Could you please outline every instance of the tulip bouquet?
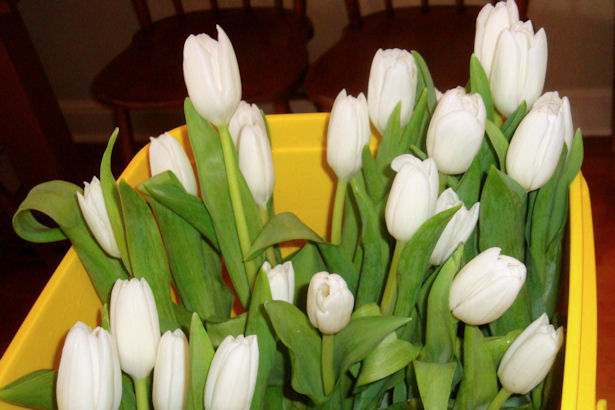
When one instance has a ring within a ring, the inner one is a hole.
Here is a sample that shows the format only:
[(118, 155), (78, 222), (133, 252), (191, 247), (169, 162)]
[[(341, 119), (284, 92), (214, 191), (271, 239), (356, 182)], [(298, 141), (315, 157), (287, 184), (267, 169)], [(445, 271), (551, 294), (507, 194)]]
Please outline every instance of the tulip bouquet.
[[(149, 149), (151, 177), (135, 188), (113, 178), (109, 163), (117, 132), (112, 135), (101, 162), (100, 176), (82, 188), (57, 180), (34, 187), (12, 220), (17, 234), (37, 243), (70, 238), (104, 305), (101, 326), (93, 330), (79, 321), (67, 334), (58, 371), (40, 370), (0, 389), (0, 400), (42, 408), (95, 409), (166, 409), (355, 408), (496, 409), (502, 407), (542, 408), (548, 400), (549, 378), (545, 379), (562, 343), (562, 329), (552, 326), (558, 294), (569, 185), (580, 169), (583, 153), (581, 131), (573, 132), (568, 99), (553, 91), (542, 94), (547, 60), (546, 32), (534, 33), (531, 22), (520, 22), (513, 0), (485, 6), (478, 17), (474, 55), (469, 60), (469, 84), (441, 93), (435, 88), (425, 62), (417, 51), (379, 50), (373, 59), (367, 97), (339, 92), (332, 109), (327, 132), (326, 161), (337, 177), (329, 240), (322, 238), (291, 213), (276, 213), (272, 197), (275, 176), (267, 121), (259, 108), (242, 101), (240, 77), (231, 42), (219, 26), (217, 41), (204, 34), (187, 38), (184, 49), (184, 74), (189, 95), (185, 103), (186, 123), (197, 176), (183, 147), (168, 133), (152, 139)], [(36, 220), (33, 211), (43, 212), (58, 224), (51, 228)], [(304, 243), (296, 252), (282, 254), (280, 243)], [(372, 121), (379, 144), (375, 156), (369, 147)]]

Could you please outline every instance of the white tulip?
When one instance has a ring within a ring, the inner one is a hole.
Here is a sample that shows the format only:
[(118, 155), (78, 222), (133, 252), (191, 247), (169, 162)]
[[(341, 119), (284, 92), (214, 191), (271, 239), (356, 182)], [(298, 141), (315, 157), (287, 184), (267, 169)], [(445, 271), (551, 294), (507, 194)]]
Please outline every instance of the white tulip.
[(183, 409), (185, 405), (189, 376), (189, 346), (185, 335), (179, 328), (174, 331), (168, 331), (163, 334), (160, 340), (154, 372), (152, 394), (153, 405), (155, 409), (166, 410)]
[(494, 104), (503, 115), (510, 116), (525, 99), (529, 110), (542, 92), (546, 75), (548, 51), (546, 33), (542, 28), (535, 35), (531, 21), (514, 23), (510, 28), (502, 31), (498, 39), (491, 68), (490, 87)]
[(469, 168), (474, 158), (480, 149), (485, 131), (486, 111), (482, 98), (479, 94), (466, 94), (462, 86), (446, 91), (437, 105), (429, 125), (426, 140), (428, 156), (434, 159), (440, 172), (451, 175), (464, 173)]
[(478, 220), (480, 203), (476, 202), (469, 211), (459, 199), (456, 193), (450, 187), (441, 193), (436, 204), (435, 214), (454, 207), (461, 204), (461, 208), (454, 214), (442, 233), (434, 249), (430, 258), (431, 265), (439, 265), (448, 259), (460, 243), (465, 243), (474, 229)]
[(105, 204), (101, 185), (98, 177), (93, 177), (91, 183), (84, 182), (84, 189), (83, 194), (77, 192), (78, 203), (84, 218), (91, 232), (103, 250), (112, 257), (119, 258), (120, 254)]
[(476, 22), (474, 53), (479, 60), (488, 77), (490, 76), (491, 67), (497, 42), (502, 31), (509, 28), (514, 24), (519, 22), (519, 15), (515, 0), (500, 1), (494, 6), (491, 4), (486, 4), (479, 13)]
[(122, 385), (121, 374), (118, 356), (114, 340), (107, 331), (99, 327), (92, 331), (90, 327), (81, 322), (77, 322), (68, 333), (64, 345), (57, 376), (56, 391), (57, 406), (61, 410), (71, 410), (90, 409), (103, 410), (119, 409), (122, 393)]
[(156, 357), (160, 335), (159, 321), (154, 296), (145, 278), (138, 279), (134, 278), (129, 280), (117, 280), (112, 291), (110, 305), (110, 324), (111, 332), (116, 341), (122, 370), (135, 379), (143, 379), (150, 373), (156, 361)]
[(489, 323), (500, 317), (513, 303), (525, 281), (526, 275), (526, 268), (524, 264), (512, 257), (500, 254), (501, 248), (491, 248), (484, 251), (475, 257), (461, 269), (452, 282), (449, 300), (449, 306), (454, 316), (468, 324), (477, 325)]
[(240, 335), (236, 338), (228, 335), (219, 346), (212, 360), (207, 378), (204, 394), (205, 409), (209, 410), (230, 409), (249, 409), (253, 396), (258, 372), (259, 354), (257, 339), (255, 335), (246, 336)]
[(294, 299), (295, 285), (295, 277), (293, 265), (291, 261), (288, 261), (282, 264), (279, 264), (272, 268), (271, 264), (265, 260), (261, 268), (266, 272), (270, 286), (273, 300), (282, 300), (292, 304)]
[(574, 130), (572, 117), (570, 103), (568, 97), (562, 97), (562, 109), (564, 129), (564, 141), (567, 147), (567, 151), (569, 154), (574, 136)]
[(228, 125), (229, 132), (236, 147), (237, 145), (239, 137), (243, 128), (248, 125), (257, 125), (262, 128), (264, 134), (266, 135), (266, 127), (259, 107), (255, 104), (250, 104), (242, 100), (239, 104)]
[(396, 240), (404, 242), (408, 241), (419, 227), (434, 214), (439, 189), (438, 174), (436, 164), (433, 159), (429, 158), (423, 161), (409, 154), (404, 154), (395, 158), (391, 164), (392, 169), (397, 172), (390, 191), (385, 210), (385, 218), (388, 231)]
[(348, 324), (354, 305), (354, 298), (345, 281), (342, 277), (336, 274), (330, 274), (327, 272), (319, 272), (314, 275), (311, 280), (309, 285), (307, 299), (307, 311), (310, 322), (324, 334), (332, 335), (340, 331)]
[(523, 119), (516, 130), (511, 140), (506, 159), (506, 168), (509, 175), (528, 191), (538, 189), (548, 182), (556, 168), (564, 145), (566, 128), (565, 119), (566, 104), (559, 97), (558, 92), (547, 92), (534, 105), (532, 109)]
[(400, 123), (402, 127), (408, 123), (414, 107), (417, 84), (417, 68), (413, 56), (408, 51), (399, 49), (379, 49), (374, 56), (371, 67), (368, 85), (368, 97), (369, 115), (374, 125), (382, 136), (390, 117), (397, 104), (401, 102)]
[(368, 144), (371, 135), (369, 123), (369, 118), (365, 96), (361, 92), (357, 98), (347, 95), (345, 88), (338, 95), (333, 105), (329, 121), (327, 135), (327, 162), (340, 180), (347, 180), (359, 171), (362, 165), (362, 153), (364, 146)]
[(563, 342), (563, 331), (561, 326), (556, 331), (545, 313), (528, 326), (515, 340), (503, 356), (498, 369), (498, 376), (504, 388), (510, 392), (523, 395), (529, 392), (545, 378), (550, 369)]
[(190, 35), (184, 45), (183, 72), (188, 94), (195, 109), (199, 115), (217, 126), (228, 124), (241, 99), (241, 81), (236, 56), (232, 44), (224, 31), (220, 26), (216, 26), (218, 34), (217, 41), (205, 34)]
[(187, 192), (193, 195), (198, 195), (197, 184), (193, 169), (187, 155), (178, 141), (170, 133), (165, 133), (156, 138), (150, 138), (149, 159), (151, 174), (152, 176), (157, 175), (166, 171), (172, 171)]
[(273, 192), (275, 179), (271, 147), (269, 140), (263, 128), (257, 125), (247, 125), (242, 128), (237, 147), (239, 167), (245, 179), (249, 189), (256, 203), (261, 207), (265, 207)]

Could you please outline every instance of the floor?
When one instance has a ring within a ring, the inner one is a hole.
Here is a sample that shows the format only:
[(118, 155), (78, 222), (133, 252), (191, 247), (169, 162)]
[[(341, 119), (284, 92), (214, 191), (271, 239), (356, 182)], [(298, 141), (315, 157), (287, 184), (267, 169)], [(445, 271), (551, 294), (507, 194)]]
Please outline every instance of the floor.
[[(583, 172), (589, 184), (592, 200), (593, 218), (595, 235), (598, 295), (598, 349), (597, 398), (604, 398), (615, 405), (615, 304), (611, 301), (615, 291), (615, 240), (615, 219), (613, 209), (615, 205), (615, 155), (611, 149), (611, 140), (607, 138), (587, 138), (585, 144), (585, 158)], [(0, 354), (4, 352), (10, 341), (68, 246), (68, 244), (45, 245), (35, 245), (24, 242), (13, 233), (7, 215), (0, 215)], [(95, 174), (103, 148), (102, 145), (83, 144), (78, 147), (84, 165), (82, 181)]]

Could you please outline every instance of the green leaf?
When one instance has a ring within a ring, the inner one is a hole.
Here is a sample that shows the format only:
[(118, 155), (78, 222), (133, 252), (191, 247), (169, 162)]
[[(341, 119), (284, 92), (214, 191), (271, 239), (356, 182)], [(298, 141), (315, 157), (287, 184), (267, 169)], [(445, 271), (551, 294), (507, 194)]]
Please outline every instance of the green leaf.
[(190, 410), (204, 409), (204, 393), (205, 385), (210, 365), (214, 355), (214, 348), (203, 325), (203, 324), (197, 313), (193, 313), (190, 329), (189, 340), (190, 357), (188, 389), (186, 399), (186, 408)]
[(159, 230), (153, 215), (144, 199), (123, 180), (119, 183), (119, 190), (125, 226), (126, 238), (133, 275), (138, 278), (145, 278), (152, 290), (155, 299), (162, 332), (175, 329), (179, 326), (172, 307), (170, 280), (170, 271), (166, 253)]
[(316, 246), (311, 243), (306, 243), (301, 250), (294, 255), (292, 259), (293, 267), (295, 274), (295, 294), (294, 299), (295, 303), (301, 310), (305, 311), (307, 302), (307, 292), (311, 278), (316, 272), (326, 271), (326, 266)]
[(402, 130), (400, 123), (401, 100), (399, 101), (393, 110), (390, 115), (376, 155), (376, 161), (378, 168), (383, 175), (387, 175), (387, 170), (391, 161), (397, 156), (397, 148), (400, 142)]
[(472, 93), (476, 93), (480, 94), (485, 106), (488, 120), (493, 121), (494, 119), (494, 107), (487, 76), (478, 58), (473, 54), (470, 60), (470, 81)]
[(353, 265), (352, 261), (348, 260), (339, 246), (333, 245), (326, 243), (318, 243), (317, 245), (320, 252), (327, 267), (327, 271), (331, 273), (336, 273), (342, 277), (346, 282), (349, 289), (355, 297), (357, 289), (359, 277), (359, 272)]
[(430, 117), (433, 112), (437, 103), (435, 89), (431, 75), (426, 63), (422, 56), (416, 51), (412, 50), (411, 52), (413, 56), (422, 80), (427, 91), (427, 100)]
[(465, 325), (463, 351), (463, 376), (455, 403), (455, 409), (462, 410), (486, 410), (491, 402), (498, 393), (498, 380), (494, 363), (490, 351), (486, 344), (481, 331), (477, 326)]
[[(98, 244), (90, 232), (82, 215), (76, 197), (76, 192), (82, 192), (81, 188), (68, 182), (55, 180), (43, 183), (32, 188), (14, 215), (12, 222), (14, 230), (21, 238), (33, 242), (49, 242), (61, 240), (66, 238), (70, 239), (92, 282), (102, 302), (108, 301), (113, 286), (117, 279), (128, 279), (128, 274), (123, 265), (119, 260), (106, 254)], [(59, 227), (50, 228), (37, 221), (32, 212), (37, 211), (49, 216)]]
[(136, 398), (134, 390), (134, 385), (132, 379), (126, 374), (122, 373), (122, 395), (119, 410), (135, 410), (137, 407), (136, 402)]
[(478, 157), (475, 157), (470, 166), (459, 182), (458, 186), (455, 190), (459, 198), (467, 209), (470, 209), (475, 203), (479, 201), (480, 191), (482, 179), (482, 174)]
[(430, 290), (427, 303), (426, 331), (425, 344), (420, 356), (420, 360), (431, 362), (444, 364), (453, 361), (455, 352), (457, 320), (453, 316), (449, 307), (449, 298), (451, 285), (454, 277), (460, 268), (463, 251), (463, 244), (460, 244), (455, 251), (442, 266)]
[(527, 108), (527, 104), (523, 100), (519, 107), (507, 118), (506, 122), (502, 125), (501, 130), (503, 134), (507, 141), (510, 141), (522, 119), (524, 118)]
[(427, 112), (427, 90), (423, 89), (417, 101), (410, 119), (408, 123), (403, 130), (400, 143), (397, 151), (397, 155), (405, 153), (409, 150), (412, 145), (419, 147), (425, 145), (422, 140), (424, 129), (426, 126), (428, 117)]
[(457, 365), (455, 362), (445, 363), (438, 363), (426, 362), (414, 360), (414, 367), (421, 399), (425, 410), (436, 410), (447, 409), (453, 378)]
[[(200, 117), (194, 109), (190, 100), (186, 98), (184, 106), (186, 120), (191, 146), (195, 159), (200, 187), (204, 202), (212, 219), (221, 252), (236, 293), (242, 305), (247, 308), (250, 291), (237, 231), (235, 224), (229, 220), (232, 208), (220, 138), (209, 122)], [(260, 222), (260, 216), (255, 218)]]
[(385, 196), (386, 185), (382, 178), (377, 164), (372, 155), (369, 145), (367, 145), (363, 148), (362, 155), (362, 174), (364, 178), (366, 189), (373, 201), (378, 201)]
[(216, 347), (218, 347), (226, 337), (230, 335), (234, 337), (244, 333), (247, 320), (247, 314), (246, 312), (221, 322), (206, 322), (206, 326), (207, 332), (212, 344)]
[(491, 145), (494, 149), (498, 158), (499, 168), (503, 171), (501, 172), (506, 172), (506, 155), (508, 148), (508, 142), (505, 137), (497, 126), (491, 121), (487, 119), (485, 129)]
[(210, 243), (216, 249), (218, 249), (218, 244), (213, 222), (205, 205), (202, 200), (195, 196), (187, 193), (175, 175), (171, 171), (167, 171), (152, 177), (139, 185), (139, 190), (145, 194), (150, 196), (163, 205), (168, 208), (181, 217), (197, 229)]
[(28, 407), (38, 408), (47, 410), (56, 409), (56, 397), (55, 399), (57, 371), (53, 370), (39, 370), (20, 378), (0, 389), (0, 400), (11, 403)]
[(503, 336), (493, 336), (485, 339), (485, 344), (491, 355), (492, 360), (495, 367), (499, 366), (501, 360), (505, 353), (517, 337), (521, 334), (524, 329), (517, 329), (510, 332)]
[[(351, 193), (347, 189), (345, 199), (345, 206), (341, 240), (340, 245), (348, 259), (353, 259), (356, 254), (359, 241), (359, 237), (361, 226), (360, 218), (358, 214), (357, 206)], [(361, 174), (357, 174), (357, 177), (361, 177)]]
[(270, 318), (276, 333), (282, 343), (288, 348), (292, 367), (292, 377), (291, 382), (293, 389), (299, 393), (319, 397), (324, 396), (321, 366), (321, 339), (317, 331), (311, 324), (306, 316), (295, 306), (282, 301), (269, 301), (265, 303), (265, 308)]
[(274, 333), (264, 308), (264, 303), (272, 299), (269, 281), (266, 273), (262, 268), (256, 278), (250, 302), (245, 334), (248, 335), (256, 335), (258, 344), (259, 356), (257, 380), (251, 405), (251, 409), (259, 409), (263, 408), (266, 390), (271, 370), (273, 366), (276, 343)]
[(367, 355), (363, 363), (359, 377), (356, 384), (357, 387), (385, 378), (404, 368), (420, 354), (420, 348), (406, 341), (398, 340), (396, 333), (391, 333), (382, 340), (378, 346)]
[(268, 222), (263, 228), (252, 244), (252, 247), (247, 255), (246, 260), (253, 258), (272, 245), (284, 242), (296, 240), (307, 240), (318, 243), (325, 241), (311, 229), (302, 222), (299, 219), (294, 213), (285, 212), (276, 215), (271, 219)]
[[(394, 311), (395, 316), (409, 317), (415, 304), (417, 296), (426, 273), (429, 266), (429, 259), (442, 232), (450, 220), (461, 205), (458, 205), (435, 215), (425, 222), (415, 233), (405, 246), (397, 268), (398, 281), (397, 300)], [(403, 340), (408, 340), (405, 336)]]

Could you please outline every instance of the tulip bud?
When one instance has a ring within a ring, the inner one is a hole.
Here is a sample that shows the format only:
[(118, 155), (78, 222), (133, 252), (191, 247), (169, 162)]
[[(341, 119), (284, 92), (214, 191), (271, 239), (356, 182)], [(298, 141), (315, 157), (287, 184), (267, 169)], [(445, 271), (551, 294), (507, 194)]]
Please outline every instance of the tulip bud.
[(256, 335), (245, 336), (240, 335), (236, 338), (228, 335), (219, 346), (212, 360), (207, 378), (204, 395), (205, 408), (209, 410), (228, 409), (249, 409), (253, 396), (258, 372), (259, 352)]
[(188, 384), (189, 358), (189, 347), (188, 342), (184, 334), (179, 328), (174, 331), (167, 331), (162, 336), (158, 348), (157, 358), (154, 370), (152, 397), (154, 408), (158, 410), (184, 409)]
[(565, 115), (566, 105), (559, 97), (558, 92), (547, 92), (534, 105), (532, 109), (523, 119), (516, 130), (511, 140), (507, 154), (506, 161), (507, 173), (516, 181), (528, 191), (532, 191), (541, 187), (550, 179), (557, 166), (565, 138)]
[(446, 91), (437, 105), (429, 125), (426, 140), (428, 156), (434, 159), (440, 172), (451, 175), (463, 173), (469, 168), (474, 158), (480, 149), (485, 131), (486, 111), (482, 98), (479, 94), (466, 94), (462, 86)]
[(105, 330), (99, 327), (92, 331), (90, 327), (81, 322), (77, 322), (68, 333), (64, 345), (57, 376), (56, 393), (57, 404), (59, 409), (118, 409), (122, 395), (122, 382), (119, 361), (115, 343), (111, 335)]
[(429, 158), (423, 161), (409, 154), (404, 154), (397, 157), (392, 161), (391, 166), (397, 173), (393, 182), (386, 205), (385, 216), (386, 224), (389, 232), (396, 240), (404, 242), (408, 241), (419, 227), (434, 214), (439, 188), (438, 173), (434, 160)]
[(98, 243), (105, 252), (111, 256), (119, 258), (120, 254), (107, 211), (100, 182), (97, 177), (93, 177), (91, 183), (84, 182), (84, 189), (83, 194), (77, 192), (78, 203), (84, 218), (92, 234), (96, 239)]
[(187, 192), (193, 195), (198, 195), (197, 184), (193, 169), (185, 152), (178, 141), (170, 133), (165, 133), (156, 138), (150, 138), (149, 158), (151, 174), (152, 176), (157, 175), (166, 171), (172, 171)]
[(526, 275), (526, 268), (524, 264), (512, 257), (500, 254), (501, 248), (490, 248), (479, 254), (463, 267), (453, 280), (450, 291), (449, 306), (454, 316), (470, 325), (479, 325), (489, 323), (500, 317), (513, 303), (525, 281)]
[(470, 210), (465, 208), (455, 192), (451, 188), (447, 188), (439, 197), (436, 204), (436, 214), (461, 204), (461, 208), (454, 214), (442, 233), (431, 255), (430, 262), (433, 265), (439, 265), (448, 259), (460, 243), (465, 243), (473, 231), (479, 216), (479, 202), (475, 203)]
[(550, 325), (546, 312), (524, 330), (514, 341), (503, 356), (498, 369), (498, 376), (504, 388), (510, 392), (523, 395), (529, 392), (545, 378), (550, 369), (563, 342), (563, 331), (561, 327), (556, 330)]
[(159, 320), (153, 294), (145, 278), (138, 279), (134, 278), (129, 280), (117, 280), (112, 291), (110, 305), (110, 327), (117, 344), (120, 362), (122, 370), (135, 379), (141, 379), (147, 376), (154, 367), (160, 335)]
[(491, 4), (486, 4), (479, 13), (476, 22), (474, 53), (479, 60), (488, 77), (490, 76), (492, 62), (497, 42), (502, 31), (509, 28), (515, 23), (519, 21), (518, 9), (514, 0), (508, 0), (505, 2), (499, 2), (494, 6)]
[(310, 322), (324, 334), (334, 334), (338, 332), (348, 324), (353, 308), (354, 302), (354, 298), (345, 281), (342, 277), (336, 274), (330, 274), (326, 272), (319, 272), (314, 275), (311, 280), (309, 285), (307, 299), (307, 311)]
[(327, 136), (327, 162), (340, 180), (347, 180), (359, 171), (362, 165), (362, 150), (368, 143), (371, 135), (366, 100), (362, 92), (357, 98), (347, 95), (345, 88), (338, 95), (333, 105), (329, 121)]
[(513, 23), (510, 28), (502, 31), (497, 42), (491, 67), (490, 86), (494, 104), (503, 115), (510, 116), (525, 99), (529, 109), (541, 94), (543, 89), (546, 74), (547, 62), (547, 40), (545, 31), (541, 28), (535, 35), (531, 21)]
[(190, 35), (185, 42), (184, 49), (183, 71), (188, 94), (195, 109), (199, 115), (217, 126), (228, 124), (241, 99), (241, 83), (238, 65), (233, 47), (225, 32), (220, 26), (216, 26), (218, 34), (218, 42), (205, 34)]
[(249, 104), (245, 101), (241, 101), (230, 121), (228, 126), (229, 132), (236, 147), (237, 145), (239, 137), (243, 128), (248, 125), (257, 125), (263, 130), (263, 134), (267, 135), (265, 124), (259, 107), (255, 104)]
[(266, 206), (273, 192), (275, 179), (271, 147), (269, 140), (263, 128), (257, 125), (245, 125), (242, 130), (238, 142), (238, 157), (239, 167), (245, 179), (249, 189), (256, 203), (262, 207)]
[(368, 97), (369, 115), (375, 127), (383, 134), (390, 117), (397, 104), (401, 102), (400, 124), (403, 128), (408, 122), (414, 107), (417, 84), (417, 68), (413, 57), (408, 51), (399, 49), (389, 49), (385, 50), (379, 49), (374, 56), (371, 66), (368, 87)]
[(262, 269), (266, 272), (270, 286), (273, 300), (282, 300), (292, 304), (294, 299), (295, 283), (295, 276), (292, 262), (288, 261), (282, 264), (279, 264), (272, 268), (271, 264), (267, 261), (263, 263)]

